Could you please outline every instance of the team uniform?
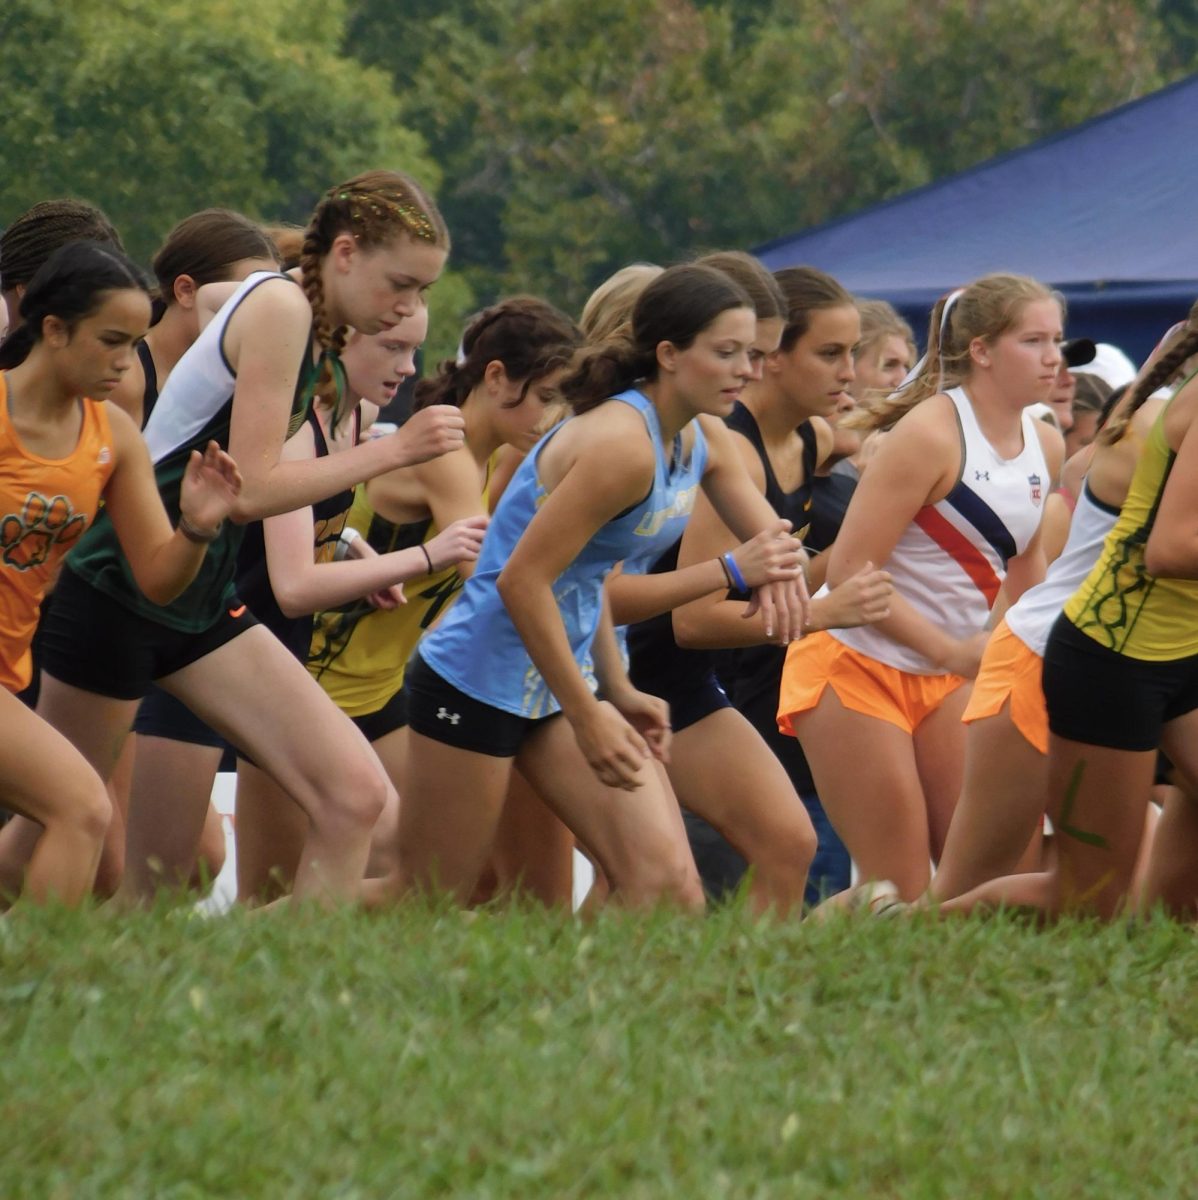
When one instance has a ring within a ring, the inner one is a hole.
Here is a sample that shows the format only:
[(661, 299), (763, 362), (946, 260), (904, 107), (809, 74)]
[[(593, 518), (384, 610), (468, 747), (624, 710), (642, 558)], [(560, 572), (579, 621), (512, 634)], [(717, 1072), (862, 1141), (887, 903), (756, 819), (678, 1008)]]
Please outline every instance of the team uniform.
[[(890, 573), (894, 588), (924, 617), (955, 639), (969, 638), (983, 629), (1004, 577), (1008, 560), (1025, 551), (1039, 527), (1048, 470), (1033, 416), (1022, 413), (1023, 450), (1012, 459), (1003, 459), (983, 436), (965, 391), (956, 387), (947, 393), (956, 410), (962, 441), (962, 473), (947, 498), (922, 508), (902, 533), (884, 569)], [(815, 707), (828, 685), (845, 707), (893, 724), (910, 734), (966, 680), (945, 671), (913, 649), (892, 640), (871, 626), (816, 633), (789, 646), (777, 720), (783, 733), (793, 733), (791, 716)]]
[(1144, 552), (1175, 457), (1163, 431), (1166, 407), (1152, 427), (1119, 516), (1104, 543), (1102, 554), (1053, 626), (1044, 655), (1044, 688), (1051, 732), (1072, 741), (1130, 751), (1156, 750), (1163, 725), (1198, 707), (1198, 581), (1154, 576), (1145, 568)]
[(1050, 566), (1045, 579), (1025, 593), (1007, 612), (988, 642), (962, 720), (967, 723), (997, 714), (1009, 699), (1012, 722), (1026, 740), (1042, 754), (1048, 754), (1048, 721), (1042, 682), (1043, 658), (1051, 629), (1065, 604), (1091, 571), (1120, 510), (1100, 501), (1086, 482), (1075, 506), (1068, 538), (1060, 555)]
[(76, 446), (67, 457), (50, 460), (26, 450), (9, 417), (6, 377), (0, 372), (0, 684), (15, 694), (29, 685), (33, 670), (31, 647), (43, 598), (52, 586), (64, 555), (76, 544), (99, 510), (101, 496), (115, 466), (113, 442), (105, 404), (88, 399), (81, 400), (81, 427)]
[[(530, 657), (496, 588), (496, 580), (521, 536), (547, 494), (538, 477), (539, 455), (561, 425), (544, 436), (518, 469), (496, 509), (475, 570), (444, 620), (423, 639), (406, 674), (411, 728), (419, 733), (452, 746), (498, 757), (513, 757), (526, 737), (540, 722), (555, 717), (561, 709)], [(689, 424), (694, 436), (688, 454), (683, 453), (685, 429), (674, 439), (672, 459), (667, 460), (656, 409), (645, 395), (631, 388), (608, 401), (627, 404), (640, 412), (656, 456), (654, 482), (647, 496), (601, 527), (553, 585), (553, 592), (576, 663), (594, 687), (591, 649), (602, 611), (602, 586), (616, 561), (635, 564), (653, 561), (677, 535), (671, 523), (689, 513), (706, 454), (706, 441), (697, 422)]]
[[(407, 724), (407, 704), (403, 684), (406, 667), (420, 639), (461, 592), (463, 581), (455, 563), (404, 585), (406, 603), (390, 610), (376, 609), (364, 600), (316, 614), (307, 661), (309, 671), (339, 707), (372, 742)], [(371, 508), (364, 485), (358, 487), (348, 518), (348, 526), (358, 532), (380, 555), (426, 544), (440, 532), (431, 517), (398, 524), (383, 519)], [(495, 458), (488, 461), (482, 495), (484, 509), (489, 508), (490, 480)]]
[[(171, 605), (157, 606), (140, 593), (107, 515), (102, 513), (79, 543), (61, 575), (52, 612), (44, 630), (44, 668), (57, 679), (84, 690), (116, 698), (140, 699), (152, 682), (207, 655), (257, 623), (235, 594), (234, 579), (243, 529), (228, 521), (209, 548), (195, 579)], [(144, 431), (162, 500), (172, 523), (178, 522), (181, 483), (193, 448), (202, 452), (210, 439), (227, 449), (236, 378), (223, 350), (224, 333), (233, 314), (248, 294), (269, 280), (290, 278), (273, 272), (257, 272), (248, 276), (184, 355), (167, 382)], [(302, 371), (292, 402), (292, 433), (304, 419), (317, 370)], [(311, 341), (304, 361), (311, 364)]]

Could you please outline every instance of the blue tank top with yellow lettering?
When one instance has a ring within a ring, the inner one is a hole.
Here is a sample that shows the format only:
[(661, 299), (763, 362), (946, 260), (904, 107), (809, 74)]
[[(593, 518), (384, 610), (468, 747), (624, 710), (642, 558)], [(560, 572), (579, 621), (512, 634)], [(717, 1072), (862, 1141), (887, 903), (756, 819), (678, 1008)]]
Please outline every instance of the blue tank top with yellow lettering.
[[(490, 706), (532, 719), (552, 715), (560, 708), (531, 659), (496, 588), (496, 579), (547, 493), (538, 476), (539, 453), (562, 426), (549, 431), (519, 467), (494, 513), (475, 571), (445, 619), (422, 640), (418, 651), (428, 666), (461, 691)], [(553, 584), (553, 592), (576, 663), (594, 687), (591, 648), (600, 618), (603, 583), (616, 562), (624, 561), (627, 569), (642, 570), (679, 537), (678, 524), (689, 512), (706, 463), (707, 444), (698, 422), (692, 422), (693, 436), (689, 453), (682, 457), (683, 433), (674, 439), (672, 459), (668, 459), (656, 410), (647, 397), (633, 388), (611, 398), (634, 407), (643, 416), (656, 458), (653, 486), (644, 499), (602, 526)]]

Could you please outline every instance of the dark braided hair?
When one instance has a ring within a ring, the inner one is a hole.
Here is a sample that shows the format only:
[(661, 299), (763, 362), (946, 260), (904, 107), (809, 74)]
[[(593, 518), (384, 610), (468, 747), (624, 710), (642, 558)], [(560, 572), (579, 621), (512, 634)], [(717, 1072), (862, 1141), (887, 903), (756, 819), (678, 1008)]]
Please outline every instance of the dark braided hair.
[(658, 373), (657, 346), (666, 341), (683, 351), (692, 345), (696, 337), (724, 312), (736, 308), (754, 309), (748, 293), (728, 275), (710, 266), (687, 264), (669, 268), (650, 282), (640, 294), (633, 310), (630, 333), (621, 333), (581, 351), (559, 389), (578, 414), (587, 411), (641, 380), (656, 380)]
[(1171, 381), (1190, 357), (1198, 352), (1198, 326), (1191, 324), (1181, 333), (1179, 338), (1123, 400), (1102, 429), (1099, 438), (1105, 444), (1117, 443), (1125, 433), (1135, 413), (1155, 391)]
[(85, 240), (108, 245), (122, 253), (124, 249), (118, 233), (102, 211), (87, 202), (70, 199), (55, 199), (38, 203), (13, 221), (0, 236), (0, 291), (7, 292), (17, 287), (28, 285), (41, 266), (54, 251), (68, 242)]
[(45, 318), (52, 316), (61, 319), (72, 331), (79, 322), (98, 310), (106, 293), (127, 289), (149, 292), (146, 282), (138, 268), (121, 252), (109, 245), (86, 241), (72, 241), (54, 251), (29, 282), (20, 304), (21, 323), (0, 345), (0, 369), (7, 370), (19, 365), (42, 338)]
[[(329, 190), (319, 201), (306, 229), (299, 261), (302, 286), (312, 308), (315, 337), (322, 350), (336, 356), (343, 350), (348, 332), (347, 326), (333, 327), (327, 314), (320, 265), (338, 234), (350, 234), (360, 246), (369, 248), (384, 245), (402, 231), (415, 240), (449, 250), (449, 232), (436, 205), (415, 180), (402, 173), (371, 170)], [(318, 389), (332, 381), (335, 370), (327, 360), (322, 366)]]
[(514, 296), (475, 315), (462, 337), (461, 360), (447, 359), (440, 363), (434, 376), (420, 381), (416, 386), (414, 411), (436, 404), (461, 405), (484, 377), (488, 363), (501, 362), (509, 381), (522, 381), (519, 397), (508, 407), (518, 407), (533, 384), (570, 362), (582, 338), (580, 330), (567, 316), (545, 301), (529, 296)]

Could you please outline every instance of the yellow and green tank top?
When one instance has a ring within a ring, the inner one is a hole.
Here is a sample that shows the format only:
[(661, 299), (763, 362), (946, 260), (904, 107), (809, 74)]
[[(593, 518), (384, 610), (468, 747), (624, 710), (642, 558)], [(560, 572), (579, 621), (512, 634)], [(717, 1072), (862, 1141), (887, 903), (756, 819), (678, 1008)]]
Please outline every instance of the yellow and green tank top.
[[(464, 583), (455, 566), (449, 566), (435, 573), (411, 579), (404, 586), (406, 603), (392, 610), (376, 609), (364, 600), (315, 614), (308, 670), (336, 704), (350, 717), (366, 716), (380, 710), (402, 686), (405, 667), (421, 637), (459, 593)], [(376, 514), (367, 499), (365, 485), (358, 485), (346, 525), (358, 531), (379, 554), (425, 544), (440, 532), (430, 518), (397, 525)], [(489, 462), (482, 496), (485, 508), (489, 506), (489, 486), (494, 458)]]
[(1172, 661), (1198, 654), (1198, 581), (1152, 576), (1144, 566), (1144, 552), (1175, 457), (1165, 437), (1164, 422), (1167, 405), (1151, 428), (1119, 517), (1106, 539), (1102, 553), (1084, 583), (1064, 607), (1065, 615), (1077, 628), (1103, 646), (1130, 657), (1148, 661)]

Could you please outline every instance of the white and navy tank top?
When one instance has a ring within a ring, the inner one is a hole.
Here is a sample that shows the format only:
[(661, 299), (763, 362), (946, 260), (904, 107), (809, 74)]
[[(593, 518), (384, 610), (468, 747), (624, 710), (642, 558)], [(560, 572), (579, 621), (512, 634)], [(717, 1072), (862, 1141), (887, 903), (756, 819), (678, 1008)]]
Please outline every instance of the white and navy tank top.
[[(1025, 551), (1038, 529), (1051, 480), (1034, 419), (1025, 409), (1022, 415), (1023, 449), (1015, 458), (1003, 459), (981, 432), (971, 402), (961, 387), (946, 392), (956, 409), (962, 441), (962, 467), (957, 483), (942, 501), (922, 507), (900, 537), (884, 569), (891, 574), (895, 591), (909, 601), (919, 613), (955, 639), (965, 639), (982, 631), (1001, 586), (1009, 560)], [(944, 670), (910, 648), (891, 639), (872, 626), (831, 631), (833, 637), (856, 651), (905, 672), (922, 675), (945, 674)]]
[[(242, 282), (179, 361), (166, 382), (142, 433), (152, 456), (159, 493), (172, 523), (178, 520), (181, 483), (193, 448), (202, 452), (210, 439), (228, 449), (236, 376), (224, 352), (224, 337), (229, 321), (247, 295), (268, 280), (283, 279), (296, 286), (288, 276), (273, 272), (254, 272)], [(176, 600), (165, 606), (155, 605), (140, 592), (106, 513), (101, 514), (71, 556), (66, 568), (119, 603), (143, 617), (181, 632), (198, 632), (210, 627), (233, 597), (233, 579), (244, 527), (227, 520), (206, 554), (195, 579)], [(312, 358), (311, 335), (293, 398), (288, 438), (302, 425), (319, 370)]]
[[(518, 468), (493, 515), (476, 568), (444, 620), (422, 639), (418, 652), (426, 664), (463, 693), (503, 711), (530, 718), (546, 717), (561, 708), (533, 663), (496, 588), (496, 581), (519, 539), (547, 495), (538, 475), (539, 454), (561, 427), (561, 423), (545, 435)], [(706, 442), (699, 424), (694, 421), (691, 448), (683, 461), (681, 433), (674, 441), (672, 462), (667, 457), (656, 409), (648, 398), (633, 388), (612, 398), (640, 411), (655, 453), (654, 483), (644, 499), (602, 526), (552, 586), (576, 664), (595, 687), (591, 648), (600, 617), (603, 583), (617, 561), (642, 569), (678, 537), (677, 520), (689, 511), (706, 456)]]
[(1058, 558), (1050, 565), (1045, 580), (1026, 592), (1004, 615), (1008, 628), (1038, 656), (1043, 657), (1051, 629), (1064, 606), (1087, 578), (1100, 556), (1107, 536), (1119, 515), (1121, 509), (1105, 504), (1094, 495), (1087, 480), (1074, 510), (1067, 540)]

